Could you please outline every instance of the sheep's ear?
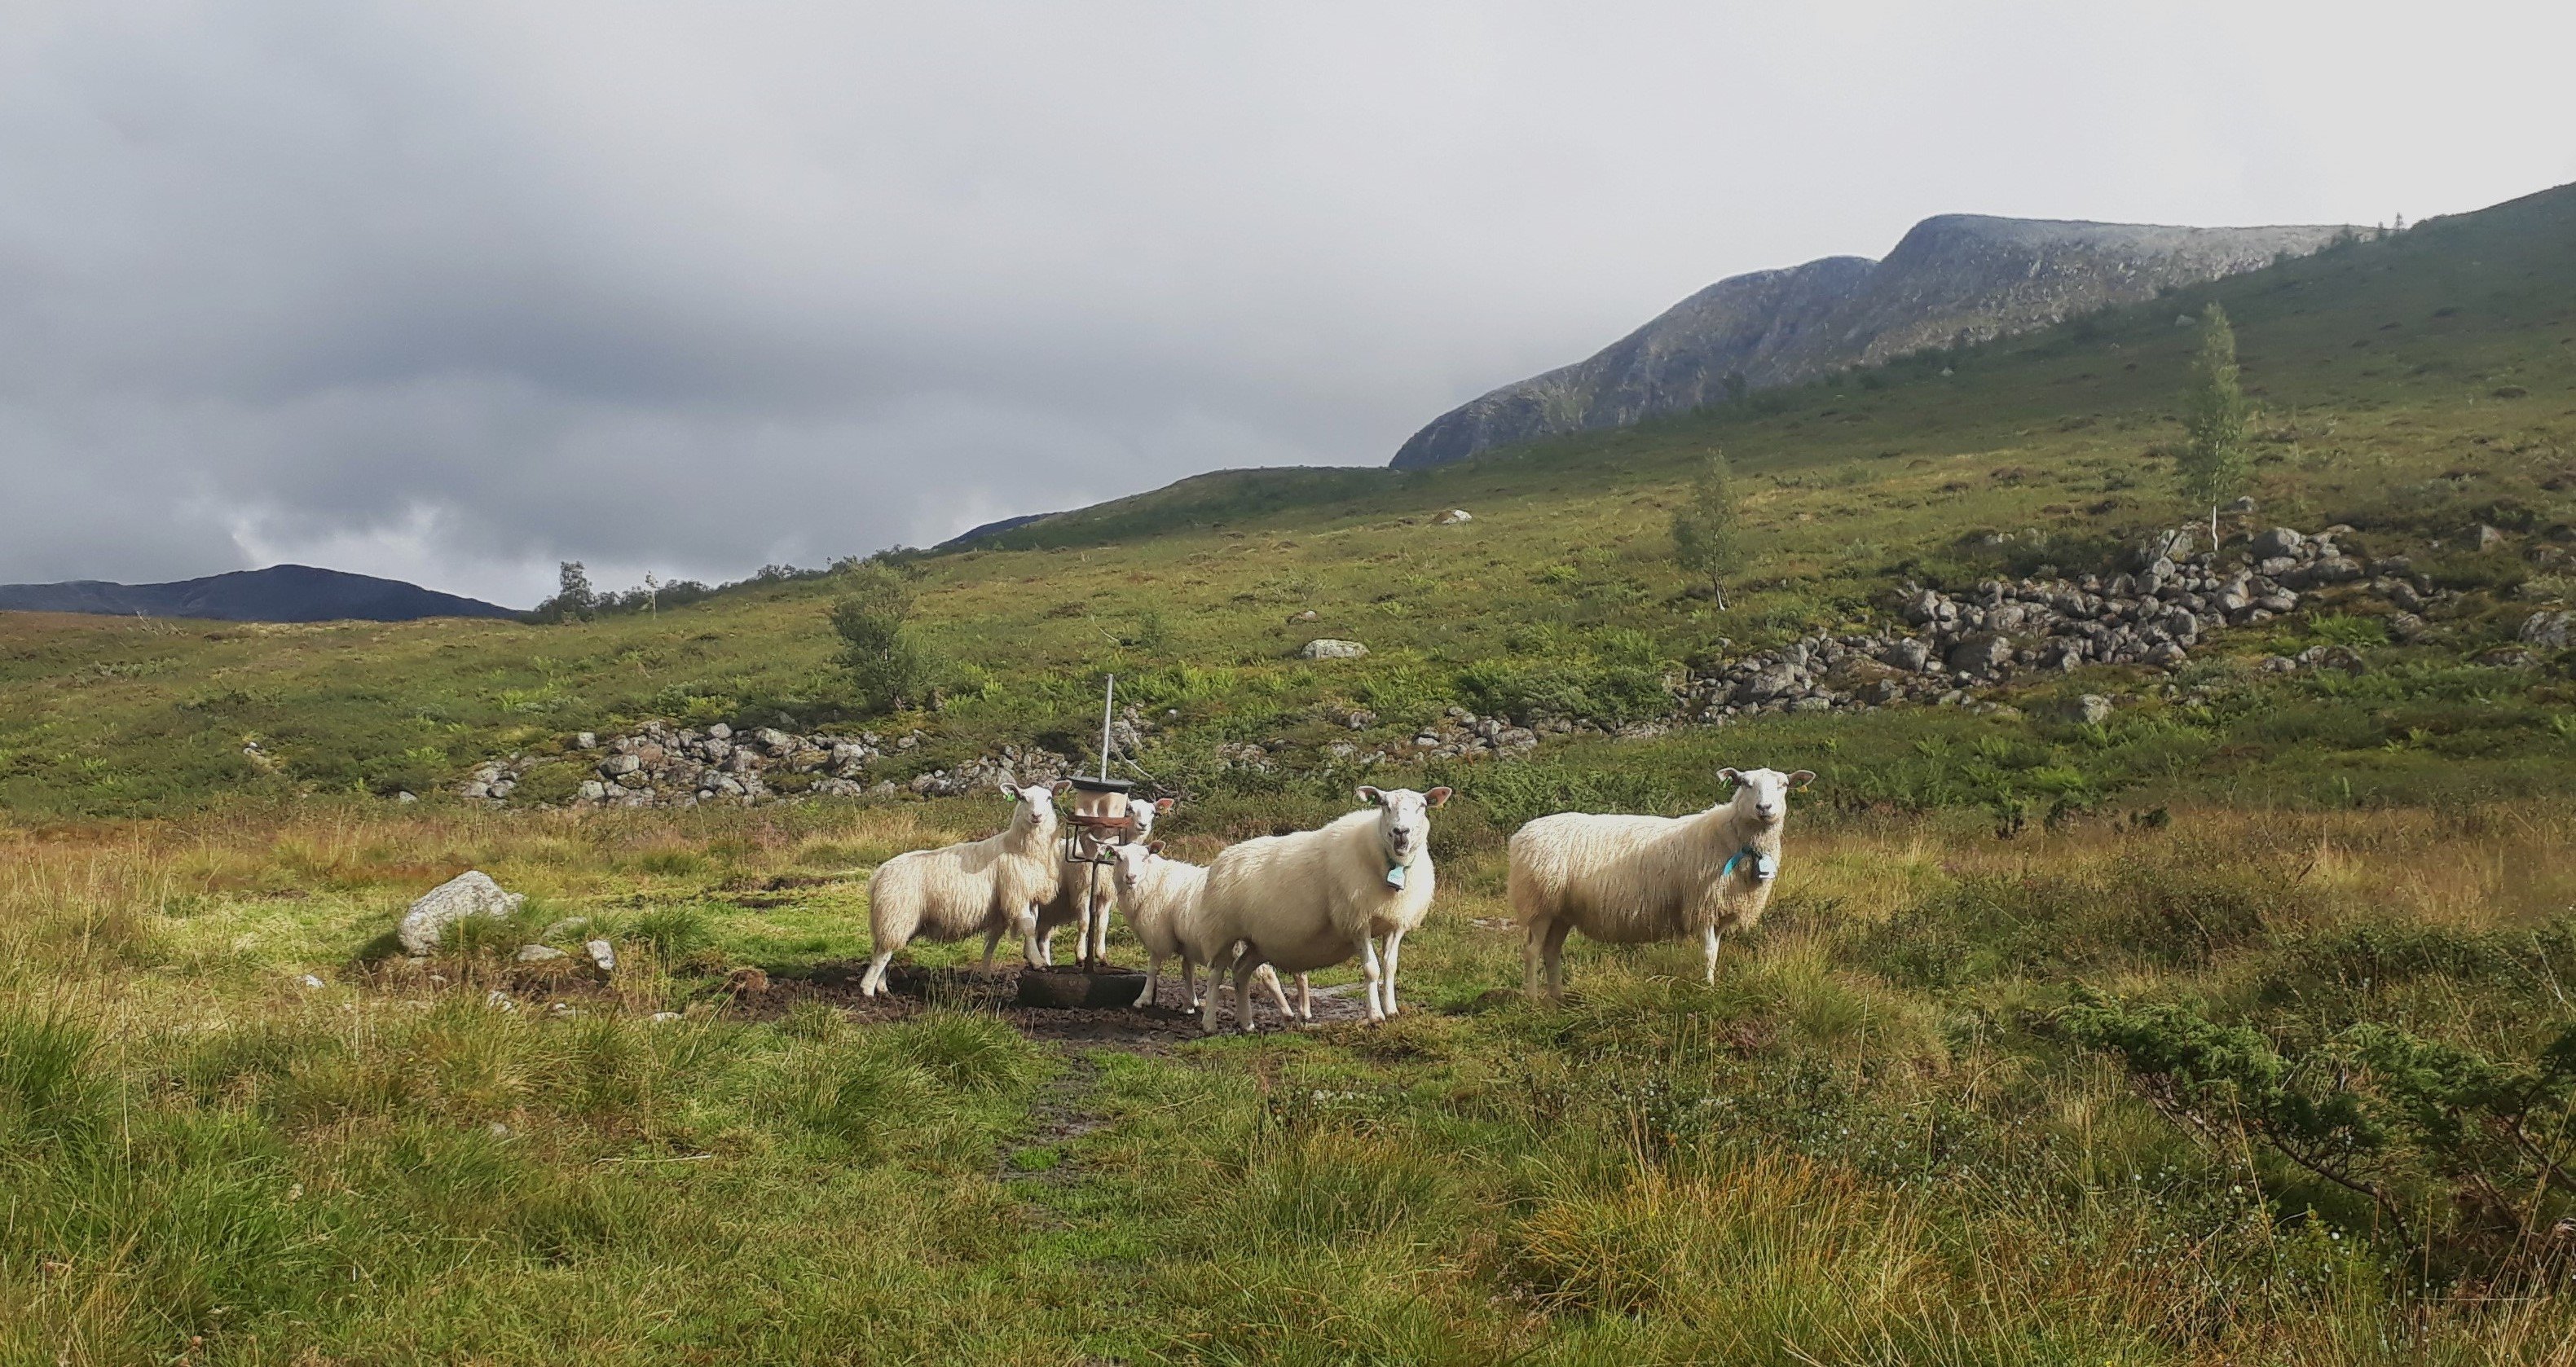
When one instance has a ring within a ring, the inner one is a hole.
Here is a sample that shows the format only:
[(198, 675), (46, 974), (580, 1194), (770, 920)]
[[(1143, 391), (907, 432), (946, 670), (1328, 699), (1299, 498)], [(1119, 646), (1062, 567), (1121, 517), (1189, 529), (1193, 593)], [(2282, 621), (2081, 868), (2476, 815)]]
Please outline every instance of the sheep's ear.
[(1150, 854), (1159, 855), (1163, 852), (1165, 846), (1164, 842), (1157, 840), (1147, 844), (1146, 849)]
[(1794, 789), (1803, 789), (1810, 785), (1817, 777), (1813, 771), (1802, 770), (1794, 772), (1788, 776), (1789, 786)]
[(1383, 795), (1380, 790), (1372, 786), (1363, 785), (1356, 789), (1356, 794), (1360, 800), (1369, 805), (1382, 805)]
[(1071, 788), (1072, 784), (1070, 780), (1059, 779), (1049, 786), (1050, 795), (1059, 795)]
[(1741, 782), (1741, 773), (1732, 767), (1719, 769), (1716, 776), (1719, 780), (1731, 784), (1737, 784)]
[(999, 791), (1016, 802), (1021, 796), (1020, 790), (1007, 778), (996, 780)]
[(1155, 800), (1152, 808), (1157, 814), (1166, 813), (1174, 807), (1176, 800), (1169, 797)]
[(1426, 798), (1428, 807), (1437, 808), (1443, 806), (1453, 794), (1453, 790), (1446, 786), (1439, 786), (1428, 791)]

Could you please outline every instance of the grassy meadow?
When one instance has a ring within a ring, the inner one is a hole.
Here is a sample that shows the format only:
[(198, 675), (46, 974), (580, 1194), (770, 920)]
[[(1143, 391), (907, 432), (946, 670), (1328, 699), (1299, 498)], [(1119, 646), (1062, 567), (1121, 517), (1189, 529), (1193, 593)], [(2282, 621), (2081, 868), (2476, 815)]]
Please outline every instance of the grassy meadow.
[[(975, 550), (902, 558), (947, 682), (938, 709), (862, 721), (830, 661), (830, 578), (753, 583), (673, 611), (552, 627), (490, 621), (272, 626), (0, 614), (0, 1363), (616, 1363), (2576, 1363), (2576, 685), (2566, 653), (2499, 654), (2532, 611), (2567, 606), (2576, 471), (2576, 192), (2557, 191), (2006, 341), (1903, 361), (1711, 412), (1420, 471), (1227, 472), (1029, 526)], [(596, 813), (470, 807), (446, 795), (475, 763), (647, 720), (920, 729), (887, 778), (1029, 742), (1084, 752), (1106, 672), (1165, 725), (1139, 761), (1183, 803), (1164, 831), (1184, 858), (1346, 811), (1355, 781), (1457, 788), (1435, 821), (1439, 906), (1406, 947), (1401, 1020), (1202, 1040), (1169, 1012), (1050, 1018), (997, 1005), (958, 946), (914, 946), (931, 986), (890, 1006), (855, 1001), (868, 872), (894, 852), (990, 831), (999, 797)], [(1350, 768), (1325, 743), (1397, 739), (1452, 705), (1513, 717), (1572, 699), (1605, 718), (1677, 670), (1879, 616), (1900, 584), (2104, 568), (2138, 534), (2194, 516), (2171, 490), (2189, 315), (2214, 298), (2234, 317), (2259, 418), (2258, 526), (2350, 524), (2354, 552), (2406, 556), (2444, 595), (2423, 638), (2400, 643), (2380, 602), (2329, 592), (2299, 614), (2218, 635), (2173, 674), (2102, 668), (1996, 690), (2002, 706), (1770, 716), (1642, 738), (1555, 738), (1526, 760)], [(1504, 899), (1503, 841), (1522, 820), (1559, 809), (1684, 812), (1721, 798), (1720, 766), (1808, 767), (1771, 913), (1701, 986), (1693, 947), (1570, 948), (1567, 1003), (1527, 1003)], [(1727, 612), (1686, 594), (1667, 536), (1688, 470), (1713, 443), (1731, 453), (1754, 559)], [(385, 943), (412, 897), (470, 867), (530, 900), (418, 964)], [(512, 955), (570, 917), (619, 947), (614, 976)], [(2262, 660), (2325, 644), (2354, 650), (2360, 668), (2265, 671)], [(1219, 745), (1283, 741), (1274, 771), (1220, 765)], [(1316, 635), (1366, 641), (1364, 661), (1298, 661)], [(2089, 692), (2117, 704), (2098, 724), (2059, 706)]]
[[(935, 809), (511, 818), (352, 806), (11, 834), (0, 853), (0, 1361), (97, 1363), (595, 1362), (2557, 1362), (2576, 1349), (2576, 1315), (2550, 1292), (2560, 1264), (2499, 1256), (2437, 1181), (2406, 1188), (2419, 1242), (2391, 1247), (2346, 1192), (2260, 1149), (2196, 1141), (2058, 1023), (2079, 986), (2173, 1001), (2289, 1034), (2382, 1018), (2481, 1050), (2522, 1049), (2563, 1013), (2576, 876), (2561, 856), (2576, 819), (2558, 802), (2265, 816), (2220, 807), (1999, 840), (1978, 821), (1801, 813), (1775, 912), (1701, 988), (1689, 948), (1573, 949), (1567, 1006), (1523, 1002), (1493, 838), (1448, 850), (1442, 911), (1409, 945), (1404, 1018), (1199, 1042), (1180, 1032), (1068, 1043), (939, 995), (853, 1021), (810, 973), (863, 948), (857, 878), (870, 861), (990, 817), (964, 800)], [(418, 966), (365, 956), (422, 880), (472, 865), (532, 894), (522, 920)], [(537, 921), (584, 914), (630, 958), (612, 984), (505, 960)], [(769, 990), (729, 992), (725, 969), (765, 965)]]

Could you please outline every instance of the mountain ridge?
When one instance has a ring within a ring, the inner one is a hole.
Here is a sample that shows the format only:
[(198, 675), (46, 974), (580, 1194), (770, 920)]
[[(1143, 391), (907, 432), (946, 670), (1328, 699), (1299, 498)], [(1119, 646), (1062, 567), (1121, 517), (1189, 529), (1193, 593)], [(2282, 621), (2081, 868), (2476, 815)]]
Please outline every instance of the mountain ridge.
[(2101, 307), (2140, 302), (2162, 289), (2191, 285), (2313, 252), (2354, 229), (2344, 224), (2211, 228), (1944, 214), (1918, 221), (1883, 259), (1841, 256), (1727, 277), (1691, 295), (1590, 358), (1493, 390), (1436, 418), (1406, 441), (1389, 464), (1396, 469), (1426, 468), (1535, 438), (1616, 427), (1733, 398), (1742, 391), (1799, 382), (1842, 367), (2044, 327)]
[(296, 564), (283, 564), (178, 581), (135, 585), (92, 580), (0, 585), (0, 611), (28, 611), (232, 621), (311, 622), (342, 620), (407, 621), (433, 617), (509, 618), (518, 613), (500, 605), (424, 588), (407, 582)]

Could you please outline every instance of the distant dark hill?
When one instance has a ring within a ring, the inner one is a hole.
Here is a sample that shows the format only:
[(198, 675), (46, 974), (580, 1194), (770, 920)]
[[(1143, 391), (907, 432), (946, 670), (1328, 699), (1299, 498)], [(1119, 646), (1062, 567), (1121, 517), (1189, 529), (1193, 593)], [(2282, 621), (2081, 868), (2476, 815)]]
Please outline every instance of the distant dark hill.
[(1436, 419), (1408, 440), (1390, 463), (1397, 469), (1425, 468), (1542, 437), (1617, 427), (1721, 402), (1742, 391), (1802, 382), (1851, 365), (2034, 330), (2107, 306), (2138, 303), (2165, 289), (2189, 286), (2314, 252), (2349, 230), (2338, 226), (2198, 228), (1946, 215), (1923, 220), (1881, 261), (1839, 256), (1720, 280), (1585, 361), (1496, 389)]
[(973, 527), (932, 547), (934, 551), (957, 550), (1028, 525), (1056, 514), (1050, 513), (1040, 513), (1004, 518)]
[(405, 621), (433, 617), (511, 617), (514, 611), (491, 603), (429, 590), (410, 583), (307, 566), (289, 564), (162, 584), (128, 585), (101, 581), (0, 585), (0, 610), (36, 611), (237, 621), (304, 622), (339, 620)]

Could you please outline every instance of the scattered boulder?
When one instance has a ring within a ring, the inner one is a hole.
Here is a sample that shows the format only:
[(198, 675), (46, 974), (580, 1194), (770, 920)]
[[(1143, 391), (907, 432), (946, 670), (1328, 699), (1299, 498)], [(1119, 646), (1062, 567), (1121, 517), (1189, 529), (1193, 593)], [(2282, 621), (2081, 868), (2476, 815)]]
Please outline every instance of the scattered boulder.
[(596, 938), (585, 942), (584, 948), (595, 967), (602, 973), (614, 973), (618, 962), (616, 953), (610, 941)]
[(524, 895), (504, 892), (487, 874), (471, 870), (425, 893), (413, 902), (397, 928), (397, 938), (408, 954), (423, 955), (437, 947), (447, 926), (472, 916), (500, 918), (515, 914), (524, 903)]
[(1364, 657), (1370, 652), (1364, 644), (1354, 641), (1329, 638), (1318, 638), (1307, 643), (1299, 652), (1300, 658), (1311, 660), (1354, 659)]
[(1455, 525), (1468, 523), (1474, 520), (1473, 515), (1464, 509), (1450, 509), (1442, 512), (1433, 519), (1435, 525)]
[(2295, 556), (2308, 540), (2301, 532), (2285, 527), (2274, 527), (2259, 534), (2252, 540), (2251, 551), (2258, 561)]
[(514, 961), (520, 963), (534, 963), (550, 961), (568, 957), (565, 951), (546, 944), (530, 943), (520, 947), (514, 956)]
[(2012, 661), (2013, 649), (2010, 639), (1998, 633), (1982, 632), (1962, 638), (1948, 653), (1944, 661), (1951, 671), (1982, 679), (1992, 677), (1998, 669)]
[(2083, 694), (2063, 704), (2062, 713), (2067, 720), (2084, 725), (2103, 725), (2114, 715), (2114, 706), (2110, 698), (2097, 694)]
[(2474, 550), (2484, 552), (2502, 545), (2507, 539), (2506, 534), (2491, 525), (2480, 523), (2470, 529), (2466, 536)]
[(2517, 638), (2528, 644), (2551, 650), (2564, 650), (2576, 641), (2576, 611), (2537, 611), (2525, 619), (2517, 633)]

